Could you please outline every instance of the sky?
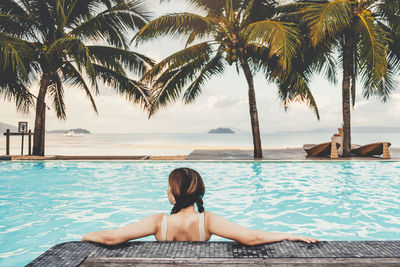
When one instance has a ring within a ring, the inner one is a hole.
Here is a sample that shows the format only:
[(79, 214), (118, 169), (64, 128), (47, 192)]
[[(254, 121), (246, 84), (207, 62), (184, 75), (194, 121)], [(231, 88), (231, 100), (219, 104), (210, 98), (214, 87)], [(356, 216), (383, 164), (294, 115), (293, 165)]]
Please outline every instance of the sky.
[[(248, 87), (244, 76), (242, 72), (238, 74), (234, 66), (228, 66), (223, 76), (216, 76), (206, 83), (201, 94), (194, 103), (185, 105), (180, 101), (160, 110), (156, 115), (149, 119), (147, 114), (140, 108), (128, 102), (125, 97), (117, 94), (112, 89), (102, 86), (100, 90), (100, 94), (94, 97), (99, 111), (98, 115), (93, 111), (89, 101), (81, 90), (76, 88), (65, 88), (65, 98), (67, 117), (65, 121), (57, 119), (53, 109), (47, 110), (46, 125), (47, 130), (82, 128), (88, 129), (93, 133), (202, 133), (218, 127), (228, 127), (247, 132), (251, 132), (247, 92)], [(277, 96), (277, 87), (273, 84), (268, 83), (259, 73), (255, 78), (255, 86), (261, 133), (271, 133), (281, 131), (305, 131), (317, 128), (337, 128), (342, 124), (341, 102), (341, 82), (335, 85), (330, 83), (321, 76), (314, 76), (310, 85), (319, 108), (321, 119), (317, 120), (314, 112), (303, 103), (293, 103), (286, 112)], [(400, 126), (400, 87), (393, 93), (389, 102), (383, 104), (380, 100), (374, 99), (365, 100), (361, 94), (361, 87), (359, 84), (355, 107), (352, 111), (352, 126)], [(184, 47), (184, 41), (169, 38), (161, 38), (130, 49), (153, 58), (158, 61)], [(33, 109), (29, 115), (17, 113), (14, 103), (0, 99), (0, 122), (15, 125), (20, 121), (28, 121), (29, 128), (33, 129), (34, 115)], [(184, 0), (173, 3), (159, 4), (159, 0), (148, 0), (149, 6), (155, 16), (172, 12), (193, 11), (192, 7), (183, 4)], [(31, 90), (36, 94), (38, 87), (36, 83)]]

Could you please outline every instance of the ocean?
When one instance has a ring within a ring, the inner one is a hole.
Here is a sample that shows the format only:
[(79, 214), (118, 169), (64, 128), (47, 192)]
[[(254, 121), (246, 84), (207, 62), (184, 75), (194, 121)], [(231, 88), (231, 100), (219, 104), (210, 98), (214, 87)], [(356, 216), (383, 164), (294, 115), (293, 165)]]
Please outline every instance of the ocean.
[[(96, 133), (79, 137), (67, 137), (62, 134), (46, 133), (46, 155), (155, 155), (159, 156), (184, 155), (190, 154), (194, 149), (226, 149), (230, 148), (243, 149), (252, 149), (252, 137), (250, 133), (221, 134), (194, 133), (188, 134), (98, 134)], [(331, 135), (326, 133), (277, 133), (273, 134), (262, 134), (262, 144), (264, 148), (285, 148), (302, 147), (303, 144), (312, 144), (326, 142), (330, 141)], [(354, 133), (352, 136), (352, 143), (362, 145), (375, 142), (384, 141), (391, 142), (393, 147), (400, 147), (400, 133)], [(20, 155), (21, 151), (21, 136), (11, 136), (11, 155)], [(0, 140), (0, 155), (5, 155), (5, 135)], [(28, 154), (27, 145), (27, 139), (25, 136), (25, 143), (24, 154)]]

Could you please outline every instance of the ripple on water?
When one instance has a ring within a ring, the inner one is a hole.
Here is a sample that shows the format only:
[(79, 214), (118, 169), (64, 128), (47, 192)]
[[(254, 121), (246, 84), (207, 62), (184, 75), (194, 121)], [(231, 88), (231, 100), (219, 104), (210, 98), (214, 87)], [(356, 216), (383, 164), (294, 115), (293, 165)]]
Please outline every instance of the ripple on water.
[(79, 239), (84, 233), (95, 230), (108, 229), (135, 222), (146, 216), (160, 212), (169, 213), (171, 206), (166, 197), (168, 174), (173, 168), (185, 166), (198, 170), (204, 178), (206, 186), (205, 209), (244, 226), (272, 231), (284, 231), (296, 234), (311, 235), (327, 240), (400, 240), (400, 195), (399, 162), (255, 162), (206, 162), (139, 162), (53, 161), (49, 162), (0, 162), (0, 266), (19, 266), (25, 264), (50, 247), (58, 243)]

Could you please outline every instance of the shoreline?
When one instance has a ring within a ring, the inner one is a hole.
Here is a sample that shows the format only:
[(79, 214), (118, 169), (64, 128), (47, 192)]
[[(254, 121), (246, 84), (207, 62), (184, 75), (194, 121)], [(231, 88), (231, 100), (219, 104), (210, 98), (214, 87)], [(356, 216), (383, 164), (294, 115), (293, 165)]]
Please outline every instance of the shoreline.
[(253, 149), (239, 149), (236, 147), (226, 147), (209, 149), (209, 146), (205, 146), (206, 149), (196, 149), (187, 154), (163, 155), (153, 155), (149, 154), (133, 155), (124, 155), (100, 154), (94, 155), (86, 154), (66, 155), (68, 154), (60, 155), (32, 156), (26, 155), (0, 155), (0, 161), (14, 161), (69, 160), (102, 160), (106, 161), (111, 160), (136, 161), (220, 161), (400, 161), (400, 148), (389, 148), (392, 156), (391, 159), (383, 159), (380, 157), (350, 157), (335, 159), (331, 159), (327, 157), (307, 157), (303, 149), (299, 147), (287, 148), (263, 148), (263, 159), (253, 159)]

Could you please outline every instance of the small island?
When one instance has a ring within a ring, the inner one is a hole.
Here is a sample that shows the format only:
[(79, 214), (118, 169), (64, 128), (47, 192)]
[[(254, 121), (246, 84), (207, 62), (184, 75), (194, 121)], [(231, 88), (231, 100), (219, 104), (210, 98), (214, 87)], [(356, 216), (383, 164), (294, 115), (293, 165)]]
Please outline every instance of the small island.
[(219, 128), (210, 130), (208, 133), (209, 134), (234, 134), (235, 132), (229, 128), (220, 128), (222, 127)]
[(91, 132), (85, 129), (79, 128), (74, 128), (76, 129), (64, 130), (56, 130), (48, 131), (48, 133), (53, 133), (66, 134), (70, 132), (77, 134), (91, 134)]

